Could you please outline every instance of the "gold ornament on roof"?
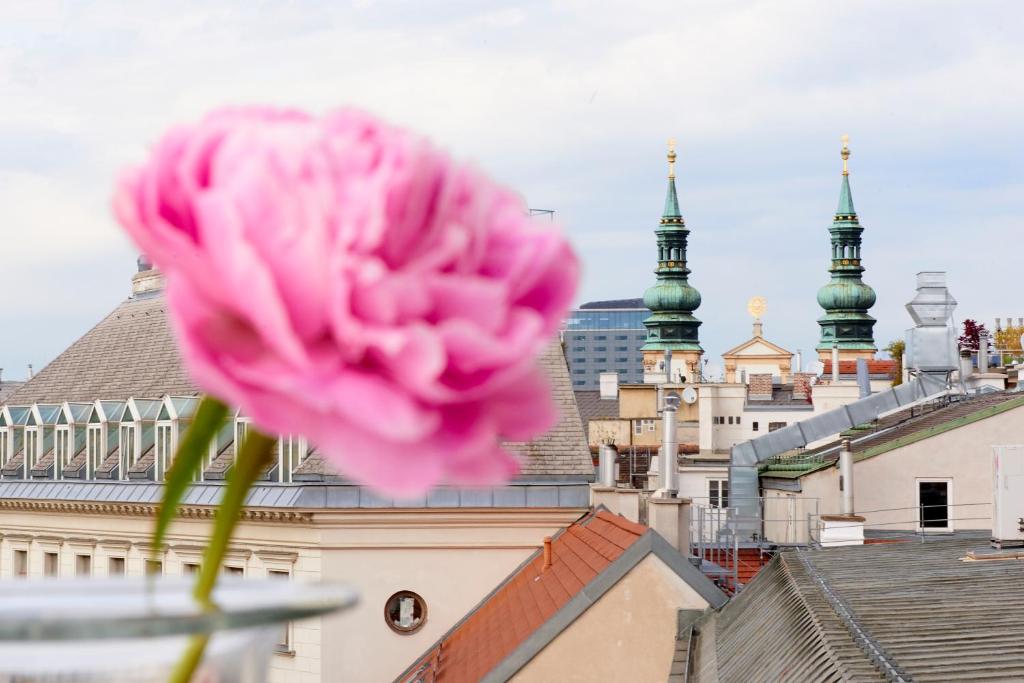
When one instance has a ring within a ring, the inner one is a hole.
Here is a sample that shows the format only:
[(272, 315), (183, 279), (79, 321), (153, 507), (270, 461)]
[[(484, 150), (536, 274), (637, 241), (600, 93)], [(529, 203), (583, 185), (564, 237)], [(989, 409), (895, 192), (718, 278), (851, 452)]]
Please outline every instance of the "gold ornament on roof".
[(842, 147), (841, 152), (841, 157), (843, 161), (843, 169), (842, 173), (844, 176), (848, 175), (848, 160), (850, 155), (850, 151), (848, 145), (849, 137), (846, 133), (841, 136)]
[(760, 319), (766, 309), (766, 301), (764, 297), (760, 296), (755, 296), (748, 301), (747, 310), (750, 315), (756, 319)]
[(675, 178), (675, 172), (674, 168), (677, 155), (675, 151), (676, 141), (673, 137), (668, 142), (668, 152), (667, 156), (669, 165), (669, 172), (668, 176), (671, 180)]

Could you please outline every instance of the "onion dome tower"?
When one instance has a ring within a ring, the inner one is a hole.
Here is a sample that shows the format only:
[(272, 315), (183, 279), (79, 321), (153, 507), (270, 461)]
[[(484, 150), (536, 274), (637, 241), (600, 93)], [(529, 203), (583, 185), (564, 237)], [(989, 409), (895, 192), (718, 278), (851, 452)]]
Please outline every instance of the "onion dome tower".
[(674, 167), (676, 158), (675, 142), (670, 140), (668, 155), (669, 168), (667, 193), (663, 212), (657, 231), (658, 264), (655, 271), (657, 282), (644, 293), (644, 305), (653, 312), (644, 322), (648, 337), (642, 348), (644, 359), (645, 376), (665, 373), (658, 365), (667, 349), (673, 352), (672, 379), (677, 380), (681, 374), (688, 381), (694, 381), (699, 374), (699, 363), (703, 350), (699, 344), (698, 329), (701, 323), (693, 314), (701, 302), (700, 293), (688, 283), (687, 250), (688, 231), (680, 211), (676, 188)]
[(849, 157), (848, 136), (843, 135), (841, 157), (843, 161), (842, 181), (839, 203), (830, 231), (832, 252), (830, 269), (831, 281), (817, 292), (817, 302), (827, 313), (817, 320), (821, 328), (820, 341), (816, 348), (822, 361), (829, 359), (834, 345), (838, 347), (840, 359), (873, 358), (877, 349), (873, 336), (874, 319), (867, 312), (875, 303), (876, 295), (873, 289), (862, 281), (861, 238), (863, 230), (859, 223), (852, 199), (847, 162)]

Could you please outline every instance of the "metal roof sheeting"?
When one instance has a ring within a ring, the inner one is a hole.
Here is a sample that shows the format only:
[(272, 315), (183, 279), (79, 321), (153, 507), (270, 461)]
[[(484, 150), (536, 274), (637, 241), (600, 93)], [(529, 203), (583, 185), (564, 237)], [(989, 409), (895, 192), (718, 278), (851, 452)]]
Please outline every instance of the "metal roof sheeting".
[[(363, 508), (498, 508), (503, 507), (550, 508), (586, 508), (589, 504), (589, 486), (584, 483), (531, 482), (494, 487), (473, 488), (439, 487), (419, 498), (403, 500), (380, 496), (361, 486), (342, 484), (258, 484), (249, 491), (246, 506), (256, 508), (350, 509)], [(0, 480), (0, 500), (16, 500), (160, 504), (163, 485), (139, 480), (113, 482), (91, 481)], [(186, 493), (182, 505), (218, 505), (224, 485), (211, 483), (194, 484)]]
[(972, 680), (1024, 680), (1024, 659), (1018, 652), (1024, 637), (1024, 622), (1020, 606), (1024, 601), (1024, 563), (1017, 560), (964, 561), (970, 550), (988, 547), (983, 538), (946, 538), (940, 539), (782, 552), (740, 595), (718, 613), (709, 614), (699, 627), (695, 681), (734, 682), (792, 680), (885, 680), (927, 681)]

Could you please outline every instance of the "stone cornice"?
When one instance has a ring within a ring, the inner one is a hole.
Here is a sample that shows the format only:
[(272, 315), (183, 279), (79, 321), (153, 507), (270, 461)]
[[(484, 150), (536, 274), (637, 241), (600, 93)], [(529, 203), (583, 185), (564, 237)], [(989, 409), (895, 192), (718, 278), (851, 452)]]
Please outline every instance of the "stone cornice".
[[(108, 515), (154, 517), (159, 507), (158, 505), (129, 503), (105, 502), (20, 500), (6, 499), (0, 501), (0, 510)], [(310, 512), (285, 509), (243, 509), (240, 520), (251, 522), (308, 523), (312, 521), (313, 516)], [(216, 508), (203, 506), (180, 506), (177, 516), (184, 519), (211, 520), (215, 517)]]

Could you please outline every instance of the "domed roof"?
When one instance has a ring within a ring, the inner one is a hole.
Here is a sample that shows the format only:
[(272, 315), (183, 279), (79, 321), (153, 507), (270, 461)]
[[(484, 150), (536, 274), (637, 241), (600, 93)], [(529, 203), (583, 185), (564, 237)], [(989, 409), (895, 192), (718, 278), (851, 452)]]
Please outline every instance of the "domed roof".
[(646, 290), (643, 297), (644, 305), (653, 311), (685, 311), (692, 312), (700, 306), (701, 296), (697, 289), (691, 286), (687, 282), (679, 280), (668, 280), (659, 282)]
[(833, 281), (820, 288), (817, 294), (817, 300), (820, 306), (827, 311), (838, 310), (865, 310), (871, 308), (876, 303), (876, 294), (870, 286), (858, 280), (847, 280), (843, 281)]

